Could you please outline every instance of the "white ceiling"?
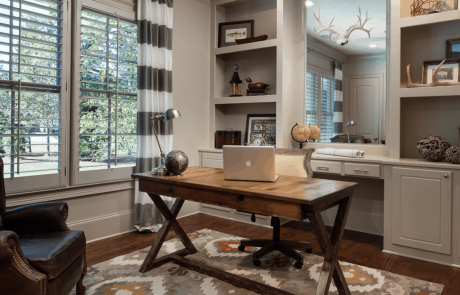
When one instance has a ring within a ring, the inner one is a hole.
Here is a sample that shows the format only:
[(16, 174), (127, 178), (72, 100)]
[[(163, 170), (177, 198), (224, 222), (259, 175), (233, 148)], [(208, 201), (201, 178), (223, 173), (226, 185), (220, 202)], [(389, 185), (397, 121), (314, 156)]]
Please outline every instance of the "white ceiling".
[[(332, 28), (343, 36), (348, 28), (358, 22), (358, 10), (354, 0), (311, 0), (315, 5), (307, 7), (307, 35), (347, 55), (357, 55), (382, 53), (386, 51), (386, 43), (385, 39), (386, 35), (386, 0), (357, 0), (358, 4), (361, 8), (361, 15), (363, 22), (366, 17), (366, 11), (368, 11), (368, 16), (373, 18), (366, 23), (365, 28), (368, 29), (373, 28), (371, 32), (371, 38), (368, 38), (368, 34), (361, 30), (354, 31), (350, 36), (348, 45), (343, 46), (330, 42), (328, 32), (323, 32), (317, 35), (314, 28), (318, 31), (322, 28), (314, 17), (314, 12), (318, 17), (318, 8), (321, 8), (320, 19), (323, 26), (328, 27), (332, 19), (335, 17)], [(369, 47), (370, 44), (378, 46), (374, 48)]]

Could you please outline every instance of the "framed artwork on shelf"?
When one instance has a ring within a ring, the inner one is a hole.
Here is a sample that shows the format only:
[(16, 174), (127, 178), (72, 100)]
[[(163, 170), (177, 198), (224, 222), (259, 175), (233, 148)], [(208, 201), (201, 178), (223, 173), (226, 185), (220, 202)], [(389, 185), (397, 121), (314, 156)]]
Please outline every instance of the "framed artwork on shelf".
[(223, 23), (219, 23), (218, 40), (218, 47), (224, 47), (228, 46), (237, 45), (235, 39), (241, 39), (250, 38), (254, 37), (254, 20), (247, 20), (243, 21), (229, 22)]
[(254, 137), (260, 137), (264, 139), (270, 146), (276, 146), (276, 114), (247, 114), (246, 131), (244, 144), (249, 144)]
[[(448, 83), (456, 83), (460, 82), (459, 77), (459, 73), (460, 59), (453, 59), (451, 60), (446, 60), (440, 68), (437, 73), (437, 78), (439, 82)], [(436, 68), (440, 65), (442, 61), (425, 61), (423, 69), (423, 84), (427, 84), (433, 82), (432, 75)]]
[(460, 57), (460, 38), (456, 39), (450, 39), (446, 40), (446, 59), (455, 58), (459, 59)]

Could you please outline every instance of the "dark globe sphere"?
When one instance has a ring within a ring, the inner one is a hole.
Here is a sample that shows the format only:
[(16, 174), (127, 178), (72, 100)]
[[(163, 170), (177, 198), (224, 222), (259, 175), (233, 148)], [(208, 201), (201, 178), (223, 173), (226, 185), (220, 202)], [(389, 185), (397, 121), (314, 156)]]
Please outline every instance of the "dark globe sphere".
[(188, 158), (184, 152), (178, 150), (174, 150), (170, 152), (169, 152), (165, 158), (165, 166), (167, 170), (171, 173), (176, 175), (180, 175), (183, 172), (188, 168)]

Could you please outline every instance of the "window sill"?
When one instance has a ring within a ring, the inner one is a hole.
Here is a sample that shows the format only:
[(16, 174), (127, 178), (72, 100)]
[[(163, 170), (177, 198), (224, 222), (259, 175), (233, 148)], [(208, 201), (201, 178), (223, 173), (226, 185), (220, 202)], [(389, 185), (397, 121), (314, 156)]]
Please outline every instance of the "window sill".
[(9, 208), (43, 202), (58, 201), (79, 197), (111, 192), (134, 189), (134, 181), (130, 178), (98, 183), (51, 188), (31, 191), (11, 193), (7, 195), (6, 207)]

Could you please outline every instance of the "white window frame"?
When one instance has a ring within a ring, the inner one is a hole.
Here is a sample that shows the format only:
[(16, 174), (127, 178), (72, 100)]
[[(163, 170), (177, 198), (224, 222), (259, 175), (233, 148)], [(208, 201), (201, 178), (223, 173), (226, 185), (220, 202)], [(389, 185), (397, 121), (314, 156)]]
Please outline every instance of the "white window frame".
[[(322, 118), (321, 109), (321, 103), (322, 87), (321, 78), (334, 79), (334, 77), (333, 73), (324, 70), (319, 68), (308, 65), (307, 68), (307, 72), (317, 75), (318, 95), (317, 99), (318, 103), (317, 110), (317, 126), (321, 128), (321, 116)], [(304, 112), (304, 116), (305, 116), (304, 122), (306, 122), (306, 112)], [(319, 138), (317, 142), (321, 142), (321, 138)], [(306, 106), (306, 102), (304, 102), (304, 106)], [(304, 107), (304, 110), (306, 110), (306, 107)], [(306, 100), (306, 95), (305, 98)]]
[(84, 184), (105, 182), (126, 179), (130, 179), (135, 167), (124, 167), (84, 171), (79, 171), (79, 160), (80, 112), (80, 60), (81, 40), (80, 36), (81, 32), (81, 16), (82, 8), (86, 7), (95, 11), (98, 11), (104, 14), (112, 14), (113, 16), (123, 18), (129, 20), (136, 21), (136, 13), (92, 0), (76, 0), (74, 6), (74, 17), (73, 44), (72, 73), (72, 128), (71, 133), (72, 141), (71, 164), (72, 162), (71, 181), (71, 185), (79, 185)]
[(69, 131), (68, 120), (67, 120), (69, 113), (68, 109), (70, 97), (70, 93), (68, 85), (69, 80), (71, 53), (70, 54), (71, 44), (71, 10), (69, 6), (69, 1), (62, 1), (63, 10), (62, 29), (63, 34), (62, 49), (61, 74), (61, 130), (60, 134), (61, 138), (60, 165), (59, 172), (55, 174), (48, 174), (31, 176), (8, 178), (4, 179), (6, 191), (7, 194), (25, 191), (38, 190), (59, 187), (67, 186), (67, 171), (68, 163), (67, 152), (69, 145)]

